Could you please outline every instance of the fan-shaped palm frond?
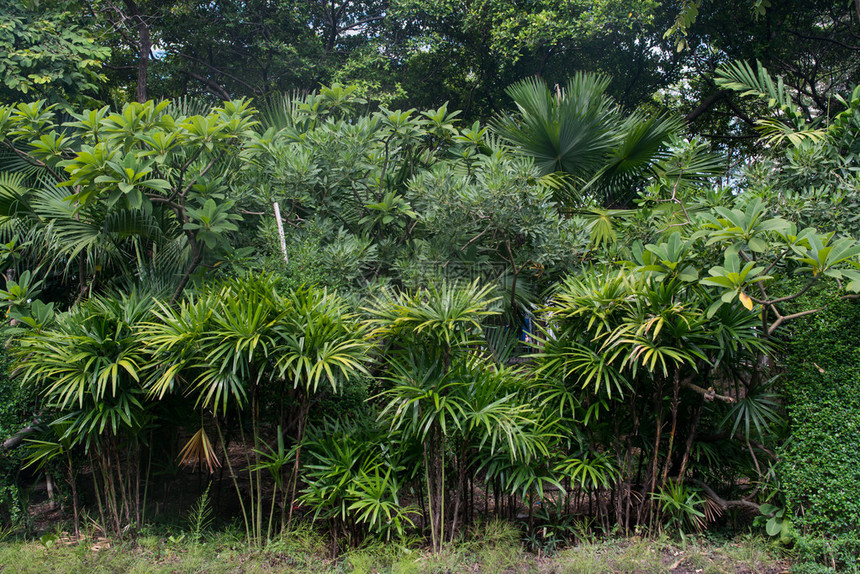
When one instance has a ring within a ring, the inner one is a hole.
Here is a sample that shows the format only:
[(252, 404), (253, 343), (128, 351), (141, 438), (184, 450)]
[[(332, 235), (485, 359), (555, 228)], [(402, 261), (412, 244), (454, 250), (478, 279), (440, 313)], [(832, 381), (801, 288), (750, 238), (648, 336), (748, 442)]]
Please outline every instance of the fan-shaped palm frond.
[(626, 119), (620, 127), (621, 141), (609, 154), (603, 167), (598, 171), (581, 192), (592, 186), (601, 193), (606, 204), (617, 202), (623, 203), (629, 200), (636, 187), (653, 168), (654, 163), (668, 158), (670, 154), (666, 144), (679, 135), (684, 123), (681, 118), (672, 116), (661, 116), (646, 118), (639, 114), (633, 114)]
[(607, 77), (578, 73), (563, 90), (557, 87), (555, 95), (541, 79), (525, 79), (509, 87), (507, 92), (517, 106), (519, 114), (497, 117), (491, 124), (495, 131), (511, 143), (533, 158), (542, 175), (559, 171), (583, 177), (598, 170), (602, 165), (605, 157), (617, 143), (618, 135), (611, 124), (614, 108), (610, 98), (604, 93), (610, 82)]
[(570, 205), (581, 202), (583, 193), (587, 192), (609, 205), (627, 200), (656, 161), (667, 157), (666, 143), (680, 133), (684, 121), (672, 116), (646, 117), (638, 112), (625, 117), (606, 92), (609, 81), (605, 76), (577, 73), (563, 89), (557, 86), (554, 93), (541, 79), (526, 79), (511, 86), (507, 92), (517, 105), (517, 113), (497, 117), (490, 123), (496, 133), (533, 160), (542, 176), (557, 172), (567, 173), (571, 180), (567, 182), (560, 178), (549, 180), (557, 199)]
[(294, 127), (301, 121), (302, 115), (300, 112), (300, 107), (303, 103), (303, 93), (297, 90), (291, 93), (279, 94), (273, 94), (267, 97), (264, 102), (260, 105), (259, 110), (260, 120), (264, 130), (270, 128), (277, 130)]
[(496, 313), (489, 306), (497, 300), (491, 296), (492, 286), (481, 286), (477, 280), (467, 286), (459, 287), (444, 282), (439, 285), (433, 285), (412, 295), (388, 292), (365, 309), (373, 316), (369, 323), (374, 329), (374, 334), (382, 336), (396, 334), (413, 340), (425, 337), (436, 344), (451, 347), (472, 342), (475, 333), (480, 331), (482, 318)]
[(17, 229), (16, 223), (21, 214), (28, 213), (30, 209), (27, 198), (28, 189), (25, 182), (25, 174), (18, 172), (0, 172), (0, 239), (7, 241), (11, 239)]
[(165, 112), (175, 118), (181, 117), (200, 116), (205, 116), (209, 114), (212, 107), (213, 102), (198, 96), (190, 96), (186, 95), (170, 100)]

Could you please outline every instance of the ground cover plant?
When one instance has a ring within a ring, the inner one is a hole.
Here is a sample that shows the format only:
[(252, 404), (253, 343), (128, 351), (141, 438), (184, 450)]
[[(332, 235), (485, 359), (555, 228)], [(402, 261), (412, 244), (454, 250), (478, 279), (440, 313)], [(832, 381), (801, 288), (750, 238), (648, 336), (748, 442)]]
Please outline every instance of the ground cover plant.
[(733, 541), (692, 540), (682, 543), (664, 538), (626, 540), (617, 542), (584, 540), (577, 547), (548, 556), (526, 552), (518, 540), (519, 532), (511, 526), (488, 524), (474, 541), (461, 541), (449, 545), (440, 553), (404, 546), (386, 546), (376, 543), (352, 550), (335, 561), (326, 552), (326, 543), (315, 534), (303, 528), (292, 532), (289, 537), (274, 541), (267, 550), (249, 554), (238, 533), (209, 535), (197, 543), (171, 535), (150, 533), (140, 537), (135, 544), (108, 545), (105, 541), (89, 541), (85, 544), (69, 544), (60, 537), (55, 542), (0, 545), (0, 560), (5, 564), (14, 558), (21, 573), (39, 572), (49, 568), (57, 572), (196, 572), (347, 573), (396, 572), (423, 573), (446, 572), (535, 573), (644, 572), (772, 573), (783, 571), (788, 564), (765, 542), (757, 538)]
[[(3, 359), (0, 461), (0, 553), (22, 553), (31, 568), (134, 570), (389, 571), (780, 571), (790, 559), (799, 571), (857, 569), (853, 434), (857, 300), (860, 296), (860, 95), (853, 69), (830, 62), (830, 86), (775, 75), (759, 61), (730, 59), (726, 50), (701, 79), (715, 90), (714, 99), (682, 116), (663, 102), (689, 94), (695, 79), (668, 82), (646, 102), (618, 94), (604, 68), (577, 71), (555, 85), (539, 73), (476, 97), (494, 103), (481, 113), (438, 100), (423, 108), (402, 106), (386, 84), (333, 82), (305, 92), (276, 89), (287, 75), (238, 99), (209, 76), (212, 97), (149, 98), (149, 75), (190, 57), (167, 28), (150, 37), (154, 3), (100, 4), (63, 39), (70, 44), (45, 75), (5, 84), (16, 95), (0, 102), (0, 255)], [(94, 48), (61, 90), (55, 83), (104, 16), (127, 12), (141, 23), (135, 32), (106, 42), (165, 46), (165, 56), (140, 55), (121, 68), (138, 71), (134, 83), (112, 78), (113, 96), (98, 102), (99, 66), (114, 66), (116, 53)], [(334, 23), (323, 62), (350, 36), (356, 44), (381, 21), (422, 13), (417, 5), (396, 3), (353, 26)], [(708, 6), (684, 2), (662, 39), (684, 55)], [(21, 2), (4, 43), (31, 25), (74, 18)], [(697, 133), (691, 122), (722, 100), (753, 132), (717, 118), (707, 124), (720, 133)], [(30, 34), (4, 73), (33, 68)], [(603, 2), (593, 17), (612, 23), (626, 2)], [(833, 13), (823, 34), (854, 25), (855, 14)], [(374, 43), (351, 48), (336, 81), (360, 69), (353, 57)], [(33, 82), (46, 84), (44, 99), (20, 101)], [(515, 45), (500, 31), (491, 51)], [(756, 19), (782, 10), (755, 3)]]

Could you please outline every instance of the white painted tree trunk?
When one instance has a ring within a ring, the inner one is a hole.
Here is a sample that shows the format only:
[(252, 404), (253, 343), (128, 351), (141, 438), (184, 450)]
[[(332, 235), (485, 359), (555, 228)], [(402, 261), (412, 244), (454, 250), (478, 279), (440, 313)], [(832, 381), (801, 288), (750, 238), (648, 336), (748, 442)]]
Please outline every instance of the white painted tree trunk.
[(286, 249), (285, 236), (283, 224), (278, 203), (274, 202), (273, 204), (278, 230), (280, 245), (281, 250), (283, 254), (285, 262), (289, 263), (288, 257)]

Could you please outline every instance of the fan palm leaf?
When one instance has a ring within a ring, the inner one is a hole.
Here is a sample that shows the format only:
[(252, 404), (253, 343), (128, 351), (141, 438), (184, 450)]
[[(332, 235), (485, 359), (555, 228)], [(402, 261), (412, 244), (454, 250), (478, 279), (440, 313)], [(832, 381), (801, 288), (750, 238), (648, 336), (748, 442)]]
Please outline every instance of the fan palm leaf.
[(494, 130), (505, 140), (533, 160), (542, 177), (560, 171), (572, 179), (567, 186), (553, 186), (556, 198), (567, 205), (581, 202), (583, 193), (588, 192), (599, 198), (607, 205), (625, 201), (657, 161), (668, 157), (666, 144), (680, 133), (684, 121), (672, 116), (645, 117), (641, 112), (626, 116), (605, 92), (610, 82), (606, 76), (578, 73), (563, 88), (557, 86), (554, 93), (544, 81), (535, 78), (523, 80), (509, 87), (507, 92), (517, 107), (517, 113), (497, 117), (490, 123)]

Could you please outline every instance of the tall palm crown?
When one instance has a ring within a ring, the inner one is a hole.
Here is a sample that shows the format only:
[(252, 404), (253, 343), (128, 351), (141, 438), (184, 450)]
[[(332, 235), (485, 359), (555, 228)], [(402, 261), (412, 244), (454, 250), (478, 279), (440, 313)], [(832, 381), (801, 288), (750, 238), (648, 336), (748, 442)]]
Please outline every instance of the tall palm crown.
[(491, 124), (499, 135), (526, 155), (532, 157), (542, 175), (561, 174), (566, 183), (557, 187), (557, 199), (568, 205), (581, 203), (584, 196), (594, 196), (606, 206), (627, 203), (631, 193), (655, 163), (668, 155), (666, 143), (679, 134), (684, 121), (670, 116), (646, 116), (638, 112), (627, 114), (605, 93), (610, 79), (600, 75), (577, 73), (564, 88), (557, 86), (554, 91), (542, 80), (535, 78), (523, 80), (510, 86), (507, 92), (517, 106), (516, 113), (496, 117)]

